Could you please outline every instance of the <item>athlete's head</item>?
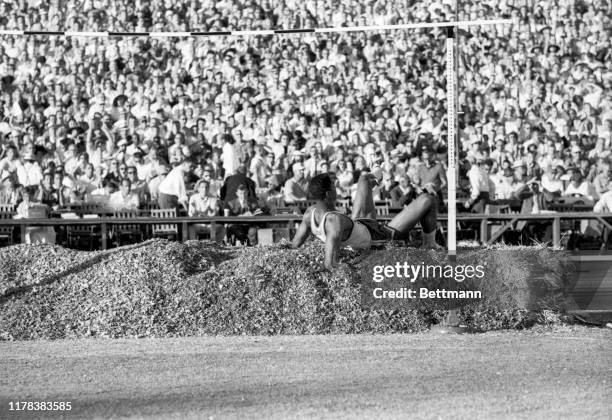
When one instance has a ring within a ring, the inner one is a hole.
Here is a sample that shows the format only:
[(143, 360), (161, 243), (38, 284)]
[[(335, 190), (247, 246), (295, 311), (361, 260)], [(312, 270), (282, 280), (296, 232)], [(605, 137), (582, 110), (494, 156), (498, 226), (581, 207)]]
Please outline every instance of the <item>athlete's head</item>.
[(321, 201), (325, 201), (329, 202), (333, 204), (336, 198), (336, 191), (334, 183), (329, 173), (324, 173), (316, 176), (311, 179), (308, 186), (308, 192), (310, 196), (313, 200)]

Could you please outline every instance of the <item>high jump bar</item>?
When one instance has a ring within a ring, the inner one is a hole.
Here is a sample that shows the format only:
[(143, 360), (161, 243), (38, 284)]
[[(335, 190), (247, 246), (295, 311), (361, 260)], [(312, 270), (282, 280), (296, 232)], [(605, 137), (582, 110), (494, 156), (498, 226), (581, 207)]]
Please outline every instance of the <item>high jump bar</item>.
[(368, 31), (423, 29), (479, 26), (512, 24), (512, 19), (494, 19), (492, 20), (452, 21), (441, 22), (382, 25), (325, 28), (283, 29), (275, 30), (255, 30), (221, 31), (162, 32), (123, 32), (105, 31), (101, 32), (81, 31), (41, 31), (19, 30), (0, 30), (0, 35), (37, 36), (98, 37), (113, 37), (117, 36), (134, 37), (193, 37), (204, 36), (208, 37), (223, 36), (259, 36), (312, 33), (338, 33)]

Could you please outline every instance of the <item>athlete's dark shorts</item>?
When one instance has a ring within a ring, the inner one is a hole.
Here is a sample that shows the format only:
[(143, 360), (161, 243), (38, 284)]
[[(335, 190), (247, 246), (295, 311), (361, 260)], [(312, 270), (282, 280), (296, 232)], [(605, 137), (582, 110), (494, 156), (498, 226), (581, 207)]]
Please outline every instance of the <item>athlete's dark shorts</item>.
[(359, 218), (354, 220), (355, 223), (359, 223), (365, 226), (370, 233), (372, 241), (390, 241), (395, 239), (399, 236), (399, 232), (393, 228), (388, 226), (387, 223), (379, 221), (374, 219), (368, 218)]

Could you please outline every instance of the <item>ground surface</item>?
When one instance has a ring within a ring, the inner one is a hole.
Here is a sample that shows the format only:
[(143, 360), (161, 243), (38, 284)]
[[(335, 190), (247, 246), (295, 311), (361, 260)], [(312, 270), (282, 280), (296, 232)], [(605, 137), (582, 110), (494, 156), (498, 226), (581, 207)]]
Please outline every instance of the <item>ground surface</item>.
[(227, 337), (115, 340), (70, 340), (50, 342), (0, 342), (0, 418), (33, 418), (43, 413), (8, 411), (8, 401), (71, 401), (73, 410), (62, 415), (74, 418), (108, 417), (193, 418), (578, 418), (612, 418), (612, 330), (576, 327), (545, 332), (508, 332), (456, 336), (436, 335)]

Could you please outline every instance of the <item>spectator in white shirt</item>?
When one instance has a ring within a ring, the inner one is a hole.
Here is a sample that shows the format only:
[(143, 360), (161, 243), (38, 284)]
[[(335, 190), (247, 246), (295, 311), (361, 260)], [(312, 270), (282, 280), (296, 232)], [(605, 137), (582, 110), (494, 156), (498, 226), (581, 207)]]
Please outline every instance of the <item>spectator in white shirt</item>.
[[(188, 215), (191, 217), (206, 217), (219, 215), (220, 203), (218, 198), (210, 194), (208, 181), (200, 180), (195, 187), (196, 192), (190, 197)], [(203, 224), (194, 224), (189, 226), (189, 238), (196, 240), (199, 233), (210, 234), (210, 226)], [(223, 224), (217, 223), (215, 226), (215, 241), (219, 243), (223, 242), (225, 235), (225, 229)]]
[(20, 185), (24, 187), (33, 186), (38, 186), (41, 182), (43, 177), (41, 168), (35, 160), (33, 153), (28, 152), (23, 155), (23, 164), (17, 167), (17, 175)]
[(121, 179), (119, 190), (111, 194), (109, 200), (108, 204), (111, 210), (115, 211), (128, 210), (137, 210), (140, 204), (140, 199), (139, 201), (138, 195), (131, 191), (131, 182), (128, 178)]
[(322, 159), (320, 151), (315, 146), (311, 146), (309, 151), (311, 156), (304, 162), (304, 171), (305, 169), (304, 175), (307, 180), (313, 177), (318, 174), (318, 166)]
[(606, 161), (604, 161), (601, 166), (599, 173), (594, 179), (593, 184), (597, 196), (601, 196), (606, 193), (609, 189), (612, 181), (612, 169), (610, 163)]
[(187, 191), (185, 183), (185, 177), (193, 170), (194, 164), (190, 159), (185, 159), (182, 163), (170, 171), (163, 181), (160, 184), (158, 190), (158, 202), (161, 209), (177, 209), (178, 211), (179, 204), (183, 206), (185, 210), (188, 210), (188, 200)]
[[(612, 183), (609, 187), (608, 191), (601, 195), (600, 199), (598, 200), (593, 209), (594, 212), (599, 213), (612, 213)], [(605, 225), (603, 228), (603, 240), (602, 249), (607, 249), (608, 241), (610, 231)]]
[(560, 178), (565, 172), (562, 166), (558, 166), (553, 169), (551, 166), (545, 166), (544, 171), (541, 178), (541, 185), (542, 189), (557, 195), (561, 195), (564, 190), (564, 183)]
[(472, 166), (468, 172), (468, 178), (470, 182), (470, 199), (464, 203), (465, 208), (472, 212), (479, 213), (483, 213), (486, 205), (490, 202), (491, 181), (489, 173), (492, 165), (492, 161), (488, 159), (483, 161), (479, 161), (478, 164)]
[(579, 171), (573, 170), (570, 178), (570, 182), (563, 194), (563, 196), (567, 197), (584, 198), (584, 199), (593, 202), (593, 190), (591, 185), (586, 179), (585, 181)]
[(593, 211), (599, 213), (612, 213), (612, 185), (610, 185), (610, 190), (603, 194), (594, 206)]
[(147, 187), (148, 193), (152, 201), (157, 201), (159, 193), (159, 186), (168, 174), (170, 170), (168, 166), (162, 164), (157, 170), (158, 174), (155, 176), (148, 182)]
[(513, 178), (513, 172), (511, 168), (505, 168), (500, 173), (495, 176), (491, 176), (491, 180), (493, 181), (494, 191), (494, 195), (495, 199), (500, 200), (507, 200), (512, 198), (513, 194), (512, 184)]
[(292, 169), (293, 173), (293, 177), (286, 181), (284, 188), (284, 194), (285, 202), (290, 202), (303, 201), (307, 199), (306, 186), (304, 178), (305, 169), (303, 165), (299, 162), (293, 164)]

